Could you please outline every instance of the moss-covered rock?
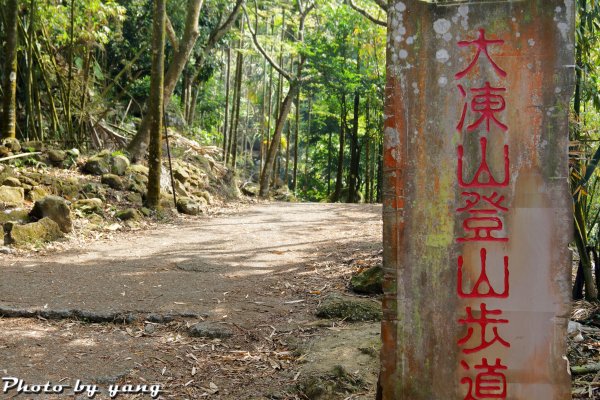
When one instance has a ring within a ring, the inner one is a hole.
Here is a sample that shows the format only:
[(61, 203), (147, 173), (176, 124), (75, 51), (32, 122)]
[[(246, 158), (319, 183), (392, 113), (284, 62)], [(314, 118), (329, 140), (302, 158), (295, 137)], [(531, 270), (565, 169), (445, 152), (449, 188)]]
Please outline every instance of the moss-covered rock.
[(13, 209), (11, 210), (7, 210), (0, 212), (0, 225), (4, 225), (5, 223), (10, 222), (24, 223), (28, 221), (28, 215), (29, 211), (25, 209)]
[(111, 169), (111, 173), (116, 175), (121, 176), (125, 175), (130, 165), (130, 161), (126, 156), (122, 155), (116, 155), (111, 157), (110, 162)]
[(242, 186), (241, 190), (244, 195), (253, 197), (257, 197), (259, 194), (260, 188), (258, 184), (256, 183), (246, 183), (246, 184)]
[(100, 176), (111, 172), (110, 155), (107, 156), (99, 154), (94, 156), (87, 160), (82, 169), (86, 173), (93, 175)]
[(65, 151), (52, 149), (47, 152), (48, 159), (53, 166), (62, 167), (64, 162), (67, 158), (67, 154)]
[(380, 321), (382, 318), (382, 307), (380, 303), (373, 300), (340, 295), (338, 294), (331, 294), (325, 298), (321, 304), (317, 309), (317, 316), (322, 318), (335, 319), (342, 319), (349, 322), (362, 321)]
[(5, 244), (23, 245), (24, 244), (40, 244), (46, 242), (50, 242), (65, 237), (58, 224), (49, 218), (44, 218), (33, 223), (22, 225), (10, 223), (4, 225), (6, 234), (5, 239)]
[(43, 150), (44, 148), (44, 143), (40, 141), (26, 141), (21, 144), (21, 146), (23, 151), (26, 152), (39, 152)]
[(35, 202), (49, 195), (49, 194), (46, 189), (40, 186), (36, 186), (26, 191), (25, 197), (28, 201)]
[(103, 201), (98, 198), (91, 198), (89, 199), (82, 199), (75, 202), (72, 204), (73, 209), (81, 211), (83, 213), (89, 214), (93, 213), (101, 215), (103, 214)]
[(16, 207), (24, 202), (24, 189), (20, 187), (16, 187), (8, 186), (2, 185), (4, 186), (0, 186), (0, 205), (3, 205), (7, 207)]
[(383, 293), (383, 268), (379, 265), (362, 271), (351, 278), (351, 288), (354, 292), (362, 294), (379, 294)]
[(2, 140), (2, 145), (8, 148), (11, 152), (16, 153), (21, 151), (22, 147), (18, 139), (14, 138), (6, 138)]
[(47, 196), (42, 199), (35, 202), (34, 206), (29, 215), (31, 220), (34, 221), (40, 220), (44, 218), (49, 218), (58, 224), (59, 227), (62, 232), (67, 233), (72, 231), (72, 221), (70, 215), (70, 210), (69, 206), (64, 198), (57, 196)]
[(138, 220), (141, 218), (141, 215), (137, 209), (131, 208), (127, 208), (127, 209), (120, 211), (115, 214), (115, 217), (123, 221)]
[(203, 204), (202, 200), (198, 199), (194, 199), (187, 197), (181, 197), (177, 199), (177, 210), (181, 213), (188, 215), (198, 215), (204, 212), (205, 204)]
[(7, 177), (2, 183), (2, 185), (6, 186), (17, 187), (22, 187), (22, 183), (20, 180), (15, 177)]
[(118, 190), (122, 190), (124, 186), (122, 181), (120, 177), (118, 175), (114, 174), (103, 174), (100, 182), (108, 186), (113, 189)]
[(136, 174), (142, 174), (146, 176), (148, 176), (149, 171), (148, 167), (145, 166), (140, 164), (133, 164), (129, 166), (128, 171), (129, 173)]

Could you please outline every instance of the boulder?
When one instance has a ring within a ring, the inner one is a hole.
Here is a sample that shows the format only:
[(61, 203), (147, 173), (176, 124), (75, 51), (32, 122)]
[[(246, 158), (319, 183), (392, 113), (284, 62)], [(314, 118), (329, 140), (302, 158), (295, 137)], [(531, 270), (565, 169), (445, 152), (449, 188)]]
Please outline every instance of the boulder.
[(10, 210), (7, 210), (0, 212), (0, 226), (8, 222), (26, 223), (28, 220), (28, 210), (24, 209), (14, 209)]
[(21, 144), (23, 151), (30, 152), (39, 152), (43, 150), (44, 146), (43, 142), (39, 141), (26, 141)]
[(92, 213), (99, 214), (99, 215), (103, 214), (103, 203), (101, 199), (97, 198), (91, 198), (89, 199), (82, 199), (74, 202), (72, 206), (74, 210), (79, 210), (84, 213), (88, 214)]
[(116, 175), (121, 176), (125, 175), (130, 165), (130, 161), (126, 156), (122, 155), (116, 155), (110, 158), (111, 173)]
[(5, 244), (13, 244), (17, 245), (26, 244), (36, 244), (53, 241), (65, 237), (58, 224), (49, 218), (43, 218), (40, 220), (33, 223), (22, 225), (12, 223), (8, 223), (4, 225), (6, 235), (5, 238)]
[(39, 186), (36, 186), (31, 188), (31, 189), (26, 191), (26, 196), (25, 196), (28, 201), (35, 202), (49, 195), (49, 194), (43, 187)]
[(1, 147), (0, 145), (0, 158), (7, 157), (13, 154), (10, 149), (10, 148), (7, 147), (2, 145)]
[(67, 157), (67, 153), (65, 151), (61, 150), (49, 150), (47, 153), (50, 163), (55, 166), (62, 166)]
[(24, 184), (30, 185), (30, 186), (34, 187), (39, 185), (39, 182), (35, 180), (28, 176), (22, 175), (19, 178), (20, 181)]
[(11, 152), (15, 153), (20, 152), (22, 147), (18, 139), (14, 138), (6, 138), (2, 140), (2, 145), (8, 148)]
[(194, 196), (200, 198), (204, 198), (206, 201), (208, 205), (212, 205), (214, 201), (212, 196), (208, 191), (204, 190), (200, 190), (193, 193)]
[(373, 300), (339, 295), (341, 294), (329, 294), (317, 309), (317, 316), (322, 318), (335, 319), (342, 319), (349, 322), (364, 321), (381, 321), (382, 317), (382, 307), (380, 303)]
[(214, 339), (221, 339), (228, 338), (232, 336), (232, 332), (228, 329), (218, 324), (207, 322), (201, 322), (191, 326), (188, 331), (190, 336), (194, 337), (198, 337)]
[(120, 211), (115, 214), (115, 217), (123, 221), (135, 220), (139, 220), (141, 217), (140, 213), (136, 209), (132, 208), (127, 208), (127, 209)]
[(129, 166), (128, 171), (129, 172), (133, 174), (142, 174), (148, 177), (149, 171), (148, 167), (145, 166), (140, 164), (133, 164)]
[(383, 276), (384, 276), (382, 267), (378, 265), (362, 271), (356, 275), (352, 277), (350, 282), (352, 290), (357, 293), (364, 294), (379, 294), (383, 293)]
[(70, 215), (70, 210), (69, 206), (64, 198), (57, 196), (47, 196), (42, 199), (35, 202), (34, 206), (29, 215), (31, 220), (36, 221), (45, 218), (49, 218), (58, 224), (59, 227), (62, 232), (67, 233), (72, 231), (72, 223)]
[(3, 204), (8, 207), (16, 207), (24, 202), (24, 189), (20, 187), (16, 187), (8, 186), (2, 185), (4, 186), (0, 186), (0, 204)]
[(143, 203), (143, 196), (139, 193), (134, 192), (130, 192), (125, 195), (125, 199), (129, 202), (134, 204), (140, 207)]
[(241, 189), (242, 193), (247, 196), (255, 197), (259, 195), (260, 190), (260, 186), (258, 184), (254, 183), (246, 183)]
[(117, 190), (122, 190), (124, 186), (123, 183), (121, 179), (118, 175), (114, 174), (104, 174), (101, 179), (101, 183), (108, 185), (111, 188)]
[(181, 213), (188, 215), (198, 215), (204, 212), (204, 206), (201, 202), (188, 197), (181, 197), (177, 199), (177, 210)]
[(178, 181), (184, 183), (190, 178), (190, 176), (186, 170), (182, 167), (178, 166), (174, 168), (173, 173), (174, 178)]
[(110, 157), (103, 156), (99, 154), (99, 155), (94, 156), (87, 160), (82, 169), (86, 173), (99, 176), (110, 173), (111, 172)]
[(18, 179), (14, 177), (7, 177), (2, 183), (2, 185), (6, 186), (17, 187), (21, 187), (22, 185), (21, 181)]

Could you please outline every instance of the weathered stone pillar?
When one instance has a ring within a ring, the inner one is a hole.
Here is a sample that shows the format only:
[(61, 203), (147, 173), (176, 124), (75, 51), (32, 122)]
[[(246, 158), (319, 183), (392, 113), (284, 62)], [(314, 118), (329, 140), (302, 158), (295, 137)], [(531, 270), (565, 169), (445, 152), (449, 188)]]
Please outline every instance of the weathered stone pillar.
[(384, 251), (385, 285), (381, 382), (383, 400), (570, 399), (570, 381), (566, 359), (566, 329), (570, 304), (570, 254), (567, 248), (572, 236), (571, 201), (568, 184), (568, 109), (574, 81), (574, 36), (575, 6), (573, 0), (455, 1), (391, 0), (389, 8), (388, 67), (384, 167)]

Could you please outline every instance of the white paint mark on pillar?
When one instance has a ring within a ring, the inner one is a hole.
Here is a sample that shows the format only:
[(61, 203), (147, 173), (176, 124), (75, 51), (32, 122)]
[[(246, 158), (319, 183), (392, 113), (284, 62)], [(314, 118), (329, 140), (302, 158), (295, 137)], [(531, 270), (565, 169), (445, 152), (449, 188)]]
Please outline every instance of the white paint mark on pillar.
[(451, 22), (443, 18), (437, 20), (433, 23), (433, 27), (435, 32), (441, 35), (443, 35), (449, 31), (451, 27)]
[(450, 59), (450, 56), (447, 50), (445, 49), (438, 49), (436, 53), (436, 59), (438, 62), (445, 63)]

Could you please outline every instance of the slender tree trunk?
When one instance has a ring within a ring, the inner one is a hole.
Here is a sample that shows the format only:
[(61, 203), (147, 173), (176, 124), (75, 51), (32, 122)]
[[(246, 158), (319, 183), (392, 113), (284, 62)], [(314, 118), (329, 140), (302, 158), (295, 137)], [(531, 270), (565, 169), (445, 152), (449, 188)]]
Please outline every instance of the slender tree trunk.
[(370, 186), (371, 182), (370, 161), (370, 149), (371, 145), (370, 130), (370, 100), (371, 99), (367, 98), (366, 105), (366, 121), (365, 144), (365, 200), (367, 203), (371, 203), (371, 195)]
[(228, 47), (227, 52), (227, 60), (226, 83), (226, 91), (225, 98), (226, 96), (225, 113), (224, 119), (223, 138), (223, 157), (226, 164), (227, 159), (227, 155), (228, 129), (230, 97), (230, 80), (231, 58), (231, 47)]
[[(185, 66), (189, 59), (199, 34), (199, 14), (204, 0), (188, 0), (187, 14), (186, 19), (184, 33), (171, 62), (165, 74), (164, 79), (163, 100), (166, 108), (169, 103), (177, 83)], [(151, 125), (150, 120), (153, 119), (148, 110), (143, 118), (137, 133), (129, 144), (128, 149), (133, 158), (137, 159), (141, 157), (148, 142), (151, 129)]]
[[(35, 0), (30, 0), (29, 4), (29, 8), (27, 32), (27, 50), (26, 63), (27, 67), (26, 76), (26, 102), (27, 106), (26, 127), (26, 134), (28, 137), (31, 133), (38, 140), (43, 140), (42, 136), (38, 134), (35, 112), (34, 85), (34, 81), (33, 77), (34, 73), (33, 62), (34, 25), (35, 21)], [(41, 119), (39, 122), (41, 128)]]
[[(243, 71), (243, 58), (242, 47), (243, 43), (240, 38), (239, 49), (236, 59), (236, 70), (234, 94), (234, 105), (231, 128), (229, 135), (229, 142), (228, 149), (230, 149), (232, 162), (231, 163), (232, 168), (235, 170), (236, 166), (237, 150), (238, 132), (241, 98), (241, 90)], [(243, 36), (243, 24), (241, 30)]]
[(266, 122), (265, 112), (266, 108), (267, 84), (267, 62), (265, 58), (263, 66), (263, 76), (262, 93), (262, 97), (260, 115), (260, 123), (259, 162), (259, 175), (263, 168), (264, 148), (264, 142), (266, 135), (265, 136)]
[[(360, 106), (360, 95), (357, 89), (354, 97), (353, 120), (352, 133), (350, 138), (351, 140), (351, 156), (348, 183), (349, 184), (347, 202), (350, 203), (354, 203), (358, 202), (359, 181), (360, 163), (360, 149), (358, 137), (359, 118)], [(357, 74), (360, 74), (361, 63), (360, 56), (360, 48), (357, 57)]]
[(6, 32), (5, 63), (5, 76), (3, 88), (4, 97), (3, 102), (2, 134), (3, 138), (16, 138), (16, 94), (17, 72), (17, 57), (18, 35), (18, 20), (19, 4), (18, 0), (6, 0)]
[(351, 141), (351, 156), (348, 183), (349, 185), (347, 203), (356, 203), (358, 200), (358, 196), (359, 182), (358, 182), (360, 166), (360, 148), (358, 140), (358, 131), (359, 113), (360, 95), (356, 92), (354, 98), (354, 104), (352, 133), (350, 137)]
[(296, 105), (295, 126), (294, 149), (293, 172), (292, 191), (296, 194), (297, 182), (298, 156), (299, 148), (300, 121), (300, 91), (299, 89), (296, 99)]
[(154, 0), (153, 21), (152, 59), (151, 82), (148, 113), (151, 131), (148, 163), (149, 167), (148, 186), (146, 203), (149, 208), (156, 209), (160, 207), (160, 186), (162, 147), (162, 135), (164, 104), (163, 100), (164, 92), (164, 57), (166, 10), (166, 0)]
[(334, 192), (332, 198), (332, 202), (336, 202), (340, 200), (343, 184), (344, 156), (345, 138), (346, 116), (346, 99), (344, 93), (341, 100), (341, 106), (340, 125), (338, 159), (337, 166), (336, 183)]
[(261, 176), (260, 189), (260, 197), (267, 197), (269, 192), (271, 174), (274, 168), (275, 160), (279, 149), (282, 132), (288, 115), (291, 109), (293, 102), (293, 100), (299, 87), (299, 80), (290, 81), (290, 88), (281, 106), (280, 112), (276, 122), (274, 135), (268, 150), (264, 169)]
[(333, 155), (332, 140), (332, 132), (333, 131), (329, 130), (328, 141), (328, 154), (327, 175), (327, 197), (329, 198), (331, 194), (331, 190), (332, 168)]
[(290, 147), (291, 135), (291, 124), (289, 121), (287, 125), (286, 138), (286, 147), (285, 160), (284, 181), (287, 187), (288, 185), (289, 187), (289, 160), (291, 151)]
[(306, 136), (305, 149), (305, 153), (304, 176), (304, 185), (303, 190), (306, 194), (308, 190), (309, 177), (308, 168), (309, 152), (309, 148), (311, 135), (312, 111), (312, 98), (313, 97), (309, 96), (308, 103), (308, 123)]
[(70, 9), (70, 40), (68, 56), (68, 68), (67, 91), (66, 95), (65, 112), (67, 121), (67, 136), (69, 141), (73, 143), (77, 143), (73, 127), (72, 114), (72, 106), (71, 95), (72, 91), (73, 69), (74, 36), (74, 25), (75, 1), (71, 0)]

